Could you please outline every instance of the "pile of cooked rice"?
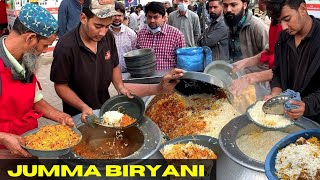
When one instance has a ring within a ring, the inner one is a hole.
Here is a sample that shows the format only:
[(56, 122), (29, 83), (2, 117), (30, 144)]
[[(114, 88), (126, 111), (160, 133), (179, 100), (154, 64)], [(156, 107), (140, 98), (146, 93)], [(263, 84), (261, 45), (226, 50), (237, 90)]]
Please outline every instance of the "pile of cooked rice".
[(280, 150), (277, 155), (275, 160), (276, 164), (275, 167), (277, 176), (282, 179), (320, 179), (320, 144), (319, 140), (315, 137), (311, 137), (311, 138), (307, 140), (303, 138), (298, 139), (297, 141)]
[(283, 115), (279, 115), (267, 114), (263, 112), (262, 108), (265, 101), (258, 101), (253, 107), (248, 110), (248, 112), (251, 117), (251, 119), (255, 121), (256, 123), (266, 127), (274, 128), (278, 128), (285, 127), (293, 123), (292, 121), (288, 119), (284, 116)]
[(236, 143), (239, 149), (247, 156), (251, 158), (261, 162), (265, 162), (266, 157), (269, 152), (274, 145), (288, 134), (288, 133), (283, 132), (279, 131), (264, 131), (260, 130), (262, 131), (255, 131), (241, 136), (236, 139)]
[(58, 124), (60, 125), (48, 125), (40, 128), (39, 131), (34, 134), (29, 135), (24, 137), (24, 139), (26, 143), (26, 147), (37, 150), (59, 150), (69, 148), (75, 145), (80, 140), (80, 136), (73, 131), (72, 130), (69, 126)]
[(108, 111), (106, 112), (105, 112), (103, 116), (102, 115), (103, 120), (101, 124), (101, 125), (109, 127), (125, 127), (130, 125), (136, 121), (135, 119), (125, 114), (121, 113), (117, 111)]
[(183, 136), (190, 135), (206, 135), (218, 138), (220, 132), (223, 127), (231, 120), (236, 117), (240, 115), (227, 100), (226, 98), (218, 98), (217, 96), (208, 94), (196, 94), (191, 96), (185, 97), (180, 96), (176, 93), (170, 93), (172, 94), (161, 95), (155, 96), (149, 105), (146, 111), (146, 115), (155, 122), (164, 133), (168, 135), (171, 139)]
[(206, 147), (196, 144), (192, 143), (194, 142), (189, 142), (186, 144), (171, 144), (164, 146), (164, 148), (160, 151), (166, 160), (167, 159), (217, 159), (217, 157), (215, 153), (213, 151)]

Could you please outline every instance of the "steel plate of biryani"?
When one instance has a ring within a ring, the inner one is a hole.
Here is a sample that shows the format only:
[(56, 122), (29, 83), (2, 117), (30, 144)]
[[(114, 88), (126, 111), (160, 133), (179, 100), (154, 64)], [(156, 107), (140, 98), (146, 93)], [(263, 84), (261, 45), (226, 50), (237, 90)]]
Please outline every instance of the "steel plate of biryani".
[(48, 126), (41, 127), (36, 133), (28, 135), (23, 137), (25, 141), (25, 147), (35, 150), (50, 151), (65, 149), (72, 147), (78, 143), (81, 139), (81, 137), (68, 126), (66, 125), (46, 125)]
[(239, 114), (228, 101), (226, 97), (221, 92), (216, 95), (208, 94), (196, 94), (186, 97), (181, 96), (176, 93), (155, 96), (150, 103), (146, 111), (146, 115), (156, 123), (162, 131), (172, 139), (175, 138), (190, 135), (206, 135), (217, 138), (222, 128), (232, 119), (238, 116)]
[(163, 149), (160, 151), (166, 160), (167, 159), (217, 159), (217, 157), (215, 153), (213, 151), (206, 147), (196, 144), (192, 143), (194, 142), (189, 142), (186, 144), (173, 144), (165, 145)]
[[(192, 167), (192, 165), (200, 165), (198, 164), (204, 165), (204, 171), (205, 176), (212, 177), (216, 176), (215, 175), (213, 171), (212, 173), (212, 168), (213, 168), (215, 164), (213, 160), (217, 160), (217, 155), (210, 149), (207, 147), (194, 143), (191, 141), (185, 143), (169, 144), (165, 145), (160, 151), (163, 156), (166, 160), (168, 164), (172, 164), (173, 165), (179, 170), (182, 164), (189, 166), (187, 167)], [(170, 179), (182, 179), (180, 178), (170, 177)], [(189, 176), (186, 177), (189, 178)]]
[(130, 125), (136, 121), (136, 120), (128, 115), (121, 113), (118, 111), (108, 111), (104, 113), (102, 117), (103, 121), (100, 123), (99, 124), (103, 126), (110, 127), (126, 127)]
[(307, 139), (301, 137), (294, 143), (292, 143), (280, 150), (277, 154), (275, 162), (276, 175), (281, 179), (287, 180), (300, 179), (309, 179), (320, 180), (320, 143), (318, 138), (314, 137)]
[(292, 121), (284, 116), (285, 115), (279, 115), (267, 114), (263, 112), (262, 107), (265, 102), (266, 101), (258, 101), (258, 102), (248, 108), (248, 110), (247, 114), (250, 120), (251, 120), (258, 125), (259, 125), (263, 127), (278, 129), (276, 128), (283, 128), (294, 123)]

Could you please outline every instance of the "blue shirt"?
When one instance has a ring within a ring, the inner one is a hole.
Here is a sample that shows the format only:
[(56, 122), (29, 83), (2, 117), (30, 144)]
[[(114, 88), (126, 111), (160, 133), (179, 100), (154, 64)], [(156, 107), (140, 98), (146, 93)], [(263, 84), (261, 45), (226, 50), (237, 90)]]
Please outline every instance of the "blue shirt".
[(77, 0), (63, 0), (60, 5), (59, 7), (58, 14), (58, 24), (59, 32), (58, 34), (59, 38), (64, 34), (69, 31), (70, 31), (78, 26), (80, 22), (80, 16), (82, 7), (81, 6), (80, 2)]

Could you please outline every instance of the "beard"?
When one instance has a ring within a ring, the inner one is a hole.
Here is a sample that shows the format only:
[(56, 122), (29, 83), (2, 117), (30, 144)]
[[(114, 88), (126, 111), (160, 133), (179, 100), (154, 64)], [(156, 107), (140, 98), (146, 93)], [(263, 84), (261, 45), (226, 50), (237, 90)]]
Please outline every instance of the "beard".
[(234, 26), (238, 25), (238, 24), (244, 15), (244, 11), (245, 11), (242, 7), (241, 10), (238, 14), (233, 14), (235, 13), (228, 12), (224, 15), (226, 24), (230, 27), (234, 27)]
[(41, 56), (35, 55), (36, 51), (33, 47), (31, 50), (25, 53), (24, 54), (22, 58), (22, 65), (24, 65), (26, 72), (30, 73), (31, 74), (35, 74), (39, 68), (40, 63), (39, 62), (39, 57)]
[(215, 22), (216, 20), (220, 15), (218, 15), (215, 13), (210, 13), (210, 18), (212, 22)]
[(112, 26), (115, 27), (120, 27), (122, 23), (121, 22), (117, 23), (119, 22), (115, 23), (112, 23)]

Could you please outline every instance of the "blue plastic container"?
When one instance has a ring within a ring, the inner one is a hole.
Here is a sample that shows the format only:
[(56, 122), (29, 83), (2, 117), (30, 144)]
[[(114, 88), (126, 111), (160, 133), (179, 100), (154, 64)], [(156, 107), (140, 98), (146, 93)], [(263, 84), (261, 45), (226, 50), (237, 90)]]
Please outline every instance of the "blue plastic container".
[(298, 131), (294, 133), (288, 135), (277, 143), (273, 147), (269, 152), (266, 159), (265, 164), (265, 173), (269, 180), (279, 180), (279, 179), (275, 173), (276, 172), (275, 167), (275, 161), (278, 151), (284, 148), (290, 144), (293, 143), (295, 143), (298, 138), (303, 137), (306, 139), (308, 139), (314, 136), (320, 139), (320, 129), (307, 129), (309, 130), (304, 130)]

